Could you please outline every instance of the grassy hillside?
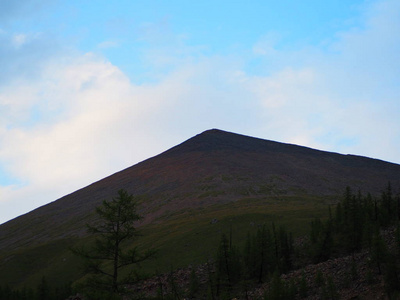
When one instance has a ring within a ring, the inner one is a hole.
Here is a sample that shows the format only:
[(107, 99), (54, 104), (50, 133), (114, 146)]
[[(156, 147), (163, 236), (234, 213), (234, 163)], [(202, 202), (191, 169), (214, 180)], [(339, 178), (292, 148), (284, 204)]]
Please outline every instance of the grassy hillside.
[[(144, 273), (167, 272), (172, 268), (184, 267), (190, 264), (202, 263), (214, 255), (221, 233), (228, 233), (232, 227), (233, 238), (238, 241), (243, 241), (248, 232), (254, 232), (260, 224), (269, 224), (283, 225), (297, 236), (308, 232), (310, 221), (317, 217), (324, 217), (331, 199), (287, 197), (279, 200), (257, 199), (245, 198), (233, 203), (213, 205), (205, 208), (197, 208), (184, 210), (165, 215), (153, 224), (149, 224), (140, 228), (142, 235), (137, 242), (143, 249), (152, 248), (157, 249), (158, 253), (155, 259), (142, 265), (142, 269)], [(35, 287), (45, 275), (50, 285), (60, 286), (70, 281), (77, 281), (82, 275), (82, 261), (72, 253), (68, 248), (79, 245), (88, 245), (91, 241), (90, 237), (85, 238), (65, 239), (56, 239), (52, 242), (32, 247), (26, 247), (0, 255), (0, 282), (20, 288), (27, 286)]]
[(94, 210), (103, 200), (112, 198), (120, 188), (136, 195), (146, 195), (140, 213), (145, 216), (144, 224), (149, 224), (164, 216), (181, 210), (206, 207), (210, 205), (232, 203), (248, 196), (259, 199), (267, 197), (271, 200), (284, 196), (334, 196), (342, 193), (345, 186), (349, 185), (355, 190), (359, 189), (376, 194), (391, 180), (394, 187), (400, 186), (400, 166), (369, 158), (326, 152), (299, 146), (274, 142), (216, 130), (210, 130), (198, 135), (179, 145), (161, 154), (114, 174), (0, 226), (0, 252), (28, 246), (38, 245), (60, 238), (72, 238), (84, 236), (84, 224), (89, 221)]
[(75, 245), (90, 244), (91, 239), (86, 233), (85, 224), (95, 221), (94, 209), (104, 200), (113, 197), (119, 189), (124, 189), (137, 196), (140, 204), (139, 213), (145, 217), (138, 225), (143, 235), (138, 241), (141, 247), (158, 249), (159, 254), (156, 260), (143, 264), (144, 271), (149, 273), (169, 271), (170, 269), (203, 262), (215, 253), (216, 246), (222, 233), (232, 232), (234, 240), (243, 241), (248, 232), (255, 231), (259, 225), (274, 223), (285, 227), (296, 235), (302, 235), (308, 231), (310, 221), (317, 217), (326, 217), (328, 204), (336, 203), (347, 185), (377, 195), (390, 180), (395, 188), (400, 187), (400, 166), (374, 159), (326, 152), (299, 146), (273, 142), (211, 129), (161, 154), (114, 174), (0, 226), (0, 282), (16, 287), (37, 286), (44, 275), (51, 286), (58, 286), (82, 278), (81, 262), (68, 250)]
[(148, 263), (151, 270), (155, 270), (155, 265), (162, 271), (168, 271), (171, 267), (183, 267), (189, 264), (203, 262), (215, 254), (221, 233), (229, 233), (232, 228), (233, 239), (237, 241), (244, 241), (248, 232), (255, 232), (258, 226), (264, 224), (270, 225), (273, 223), (284, 226), (296, 236), (308, 233), (310, 221), (317, 217), (325, 217), (327, 212), (327, 204), (323, 201), (315, 199), (288, 198), (274, 202), (246, 199), (228, 204), (211, 206), (207, 209), (196, 209), (173, 214), (166, 220), (158, 224), (146, 226), (143, 230), (144, 235), (141, 239), (142, 246), (148, 247), (152, 246), (159, 249), (159, 256), (156, 263)]

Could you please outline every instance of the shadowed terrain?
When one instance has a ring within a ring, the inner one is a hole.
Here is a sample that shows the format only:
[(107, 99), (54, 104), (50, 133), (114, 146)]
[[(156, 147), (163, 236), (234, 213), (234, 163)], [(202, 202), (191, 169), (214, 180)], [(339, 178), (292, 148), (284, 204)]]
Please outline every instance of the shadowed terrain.
[[(6, 223), (0, 226), (0, 275), (10, 268), (13, 258), (23, 254), (25, 250), (65, 243), (69, 240), (77, 240), (86, 236), (85, 224), (94, 220), (94, 208), (104, 200), (115, 196), (119, 189), (125, 189), (134, 194), (140, 196), (140, 213), (144, 218), (139, 225), (145, 228), (166, 224), (172, 220), (185, 220), (188, 212), (198, 217), (201, 211), (209, 218), (214, 215), (205, 213), (208, 209), (223, 213), (221, 208), (235, 210), (234, 215), (246, 212), (245, 206), (266, 207), (270, 204), (285, 206), (286, 199), (312, 199), (316, 198), (328, 201), (334, 201), (335, 197), (342, 194), (345, 187), (350, 186), (354, 190), (379, 194), (389, 181), (396, 190), (400, 185), (400, 165), (365, 157), (327, 152), (299, 146), (260, 139), (213, 129), (204, 132), (158, 155), (112, 175)], [(60, 255), (55, 245), (54, 256)]]

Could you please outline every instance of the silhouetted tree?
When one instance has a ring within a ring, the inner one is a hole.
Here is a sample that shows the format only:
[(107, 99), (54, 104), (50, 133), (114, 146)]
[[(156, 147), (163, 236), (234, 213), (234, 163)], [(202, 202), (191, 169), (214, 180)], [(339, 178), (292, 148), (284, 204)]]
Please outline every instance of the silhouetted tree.
[(385, 242), (381, 236), (378, 228), (377, 228), (372, 238), (371, 257), (371, 261), (376, 264), (379, 274), (383, 273), (382, 272), (382, 263), (384, 263), (388, 253), (387, 247)]
[(293, 262), (292, 262), (294, 250), (292, 234), (287, 232), (285, 228), (281, 226), (280, 228), (279, 226), (279, 233), (277, 243), (278, 241), (279, 261), (278, 268), (281, 273), (284, 273), (288, 271), (292, 268)]
[(387, 293), (389, 297), (389, 299), (398, 299), (398, 292), (400, 291), (399, 270), (395, 255), (389, 254), (386, 259), (387, 263), (386, 264), (384, 275), (384, 279), (385, 287)]
[(93, 288), (98, 292), (108, 292), (112, 295), (117, 295), (123, 293), (124, 284), (135, 282), (136, 278), (135, 270), (131, 270), (128, 275), (122, 276), (121, 270), (127, 267), (138, 263), (152, 256), (155, 251), (148, 251), (144, 253), (140, 253), (137, 248), (123, 250), (139, 235), (134, 224), (141, 218), (136, 211), (136, 202), (134, 196), (129, 194), (126, 190), (118, 190), (118, 196), (109, 201), (104, 200), (101, 206), (96, 207), (96, 212), (101, 222), (97, 225), (88, 225), (88, 231), (96, 236), (95, 245), (89, 250), (82, 248), (73, 251), (85, 259), (86, 269), (91, 275), (86, 283), (86, 287)]
[(311, 231), (310, 236), (311, 246), (310, 250), (312, 258), (315, 263), (321, 262), (329, 259), (332, 253), (333, 243), (333, 235), (331, 221), (329, 220), (324, 223), (318, 218), (311, 222)]
[(217, 271), (217, 295), (220, 295), (221, 292), (226, 292), (228, 296), (232, 289), (232, 287), (240, 281), (242, 273), (241, 266), (241, 259), (240, 254), (237, 248), (231, 244), (231, 238), (229, 241), (225, 234), (222, 234), (220, 244), (218, 250), (216, 263)]
[(256, 272), (254, 275), (258, 278), (258, 282), (261, 283), (270, 271), (272, 274), (271, 265), (271, 261), (272, 239), (270, 231), (269, 231), (264, 224), (263, 226), (259, 228), (256, 234), (255, 239), (255, 243), (253, 252), (255, 253), (254, 260), (255, 264), (253, 268)]

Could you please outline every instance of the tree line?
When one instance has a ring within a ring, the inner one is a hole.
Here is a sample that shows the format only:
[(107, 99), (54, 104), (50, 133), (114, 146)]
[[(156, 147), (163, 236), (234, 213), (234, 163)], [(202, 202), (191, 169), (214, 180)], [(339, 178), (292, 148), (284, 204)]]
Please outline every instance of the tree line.
[(59, 286), (54, 286), (48, 283), (46, 277), (42, 277), (40, 281), (37, 284), (35, 288), (30, 288), (26, 287), (21, 289), (15, 289), (6, 284), (0, 285), (0, 299), (5, 300), (54, 300), (67, 299), (72, 293), (71, 283)]
[[(324, 219), (316, 219), (311, 222), (309, 235), (305, 239), (305, 246), (296, 245), (292, 234), (283, 227), (273, 223), (260, 225), (255, 232), (247, 234), (245, 241), (239, 244), (232, 242), (232, 227), (229, 233), (222, 233), (213, 259), (207, 263), (208, 274), (206, 291), (208, 299), (215, 300), (231, 299), (239, 292), (249, 299), (247, 294), (256, 284), (270, 282), (270, 290), (264, 295), (264, 299), (293, 299), (295, 294), (300, 298), (307, 295), (307, 287), (305, 281), (284, 283), (279, 276), (295, 269), (300, 269), (311, 263), (318, 263), (333, 258), (356, 253), (367, 248), (370, 254), (371, 268), (379, 274), (383, 274), (388, 293), (396, 294), (400, 288), (399, 258), (400, 254), (400, 194), (394, 195), (390, 183), (379, 197), (373, 197), (369, 194), (363, 195), (361, 191), (353, 192), (348, 186), (340, 200), (335, 206), (329, 207), (328, 217)], [(135, 227), (135, 222), (142, 218), (137, 214), (135, 197), (124, 190), (120, 190), (115, 198), (105, 201), (95, 209), (100, 221), (94, 225), (88, 225), (88, 231), (96, 237), (92, 246), (72, 249), (74, 253), (82, 258), (86, 274), (85, 279), (75, 287), (89, 299), (120, 299), (131, 292), (128, 287), (141, 279), (135, 265), (154, 256), (156, 252), (152, 249), (142, 252), (130, 245), (140, 236)], [(13, 290), (6, 286), (0, 288), (0, 299), (61, 299), (61, 294), (71, 292), (70, 286), (51, 290), (44, 277), (36, 289)], [(183, 299), (184, 294), (171, 275), (169, 294), (159, 293), (156, 299)], [(397, 252), (390, 251), (382, 236), (382, 230), (395, 226), (396, 234)], [(197, 275), (192, 271), (188, 292), (190, 297), (194, 297), (200, 293)], [(334, 300), (337, 293), (331, 279), (327, 278), (327, 291)]]
[[(379, 197), (373, 197), (369, 194), (363, 195), (361, 191), (353, 192), (350, 187), (346, 188), (342, 198), (333, 208), (329, 206), (328, 217), (322, 220), (318, 218), (311, 221), (309, 234), (302, 246), (295, 244), (291, 233), (282, 227), (276, 227), (275, 224), (259, 226), (255, 234), (248, 234), (244, 244), (239, 246), (232, 243), (226, 234), (222, 234), (215, 258), (215, 273), (211, 276), (209, 292), (209, 298), (214, 300), (221, 299), (230, 299), (239, 292), (246, 295), (249, 287), (259, 283), (270, 282), (271, 290), (264, 295), (266, 299), (294, 299), (296, 294), (300, 297), (307, 295), (305, 283), (299, 282), (284, 283), (278, 279), (280, 275), (295, 269), (300, 269), (311, 263), (319, 263), (334, 258), (350, 255), (354, 255), (364, 249), (368, 251), (371, 271), (383, 276), (388, 295), (399, 295), (400, 288), (400, 194), (394, 195), (390, 183)], [(396, 245), (390, 249), (381, 233), (390, 228), (394, 229)], [(327, 278), (327, 288), (330, 295), (329, 299), (337, 299), (338, 295), (331, 280)]]
[(377, 240), (381, 239), (381, 232), (385, 229), (394, 226), (398, 227), (400, 220), (400, 195), (394, 196), (392, 190), (390, 182), (380, 197), (372, 197), (371, 194), (363, 195), (360, 190), (355, 194), (348, 186), (341, 200), (336, 206), (334, 212), (329, 208), (329, 218), (324, 221), (316, 218), (311, 224), (310, 240), (312, 252), (310, 253), (315, 263), (345, 254), (350, 254), (355, 253), (363, 248), (367, 248), (372, 251), (376, 246)]

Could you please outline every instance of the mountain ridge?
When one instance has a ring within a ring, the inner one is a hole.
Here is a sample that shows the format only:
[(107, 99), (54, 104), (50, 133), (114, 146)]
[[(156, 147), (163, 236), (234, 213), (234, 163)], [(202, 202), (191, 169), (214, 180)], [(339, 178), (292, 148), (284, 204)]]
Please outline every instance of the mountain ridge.
[(251, 198), (275, 199), (285, 195), (321, 195), (330, 196), (339, 195), (346, 185), (376, 194), (390, 181), (396, 187), (400, 187), (400, 165), (361, 156), (347, 155), (261, 139), (215, 129), (211, 129), (203, 132), (155, 156), (115, 173), (8, 222), (0, 225), (0, 250), (48, 241), (57, 237), (57, 233), (65, 237), (85, 235), (85, 223), (92, 221), (94, 208), (104, 200), (113, 197), (119, 189), (125, 189), (136, 195), (146, 195), (141, 206), (140, 213), (145, 216), (143, 224), (154, 222), (167, 213), (197, 207), (234, 202), (240, 199)]
[[(205, 141), (208, 144), (212, 144), (210, 140), (214, 141), (214, 146), (218, 145), (220, 150), (224, 149), (220, 146), (233, 146), (242, 150), (250, 150), (254, 151), (254, 146), (258, 144), (259, 151), (265, 150), (267, 147), (269, 151), (279, 152), (277, 151), (284, 152), (288, 149), (294, 150), (298, 153), (303, 153), (312, 152), (315, 154), (327, 154), (352, 157), (360, 159), (374, 160), (374, 161), (397, 165), (398, 164), (380, 159), (348, 153), (348, 154), (317, 149), (311, 147), (288, 143), (264, 139), (256, 137), (235, 133), (214, 128), (204, 131), (173, 147), (159, 154), (174, 153), (177, 149), (181, 149), (184, 145), (186, 150), (206, 150), (208, 148), (204, 146), (202, 148), (198, 147), (197, 149), (194, 146), (190, 147), (186, 147), (187, 144), (198, 144)], [(250, 139), (254, 142), (249, 144)], [(213, 148), (212, 150), (217, 150), (217, 148)], [(239, 142), (243, 143), (239, 146)], [(259, 145), (265, 146), (263, 148)]]

